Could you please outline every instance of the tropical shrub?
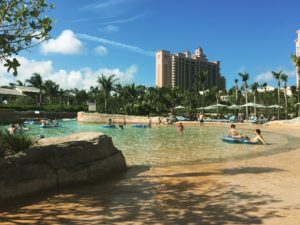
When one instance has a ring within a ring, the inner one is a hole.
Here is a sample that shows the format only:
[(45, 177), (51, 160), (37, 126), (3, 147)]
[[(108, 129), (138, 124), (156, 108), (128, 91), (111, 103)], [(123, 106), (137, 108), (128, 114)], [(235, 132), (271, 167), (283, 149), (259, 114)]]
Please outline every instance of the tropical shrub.
[(15, 154), (31, 146), (33, 143), (32, 139), (26, 136), (21, 133), (14, 134), (10, 134), (8, 131), (1, 129), (0, 132), (0, 157), (4, 157), (6, 156)]

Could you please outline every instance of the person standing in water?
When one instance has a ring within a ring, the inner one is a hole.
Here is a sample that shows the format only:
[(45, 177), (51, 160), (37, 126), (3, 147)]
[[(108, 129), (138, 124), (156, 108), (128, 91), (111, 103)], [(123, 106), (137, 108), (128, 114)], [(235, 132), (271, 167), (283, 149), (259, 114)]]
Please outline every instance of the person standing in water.
[(184, 131), (184, 127), (182, 123), (181, 122), (176, 125), (177, 131), (182, 132)]
[(148, 116), (147, 121), (147, 127), (150, 128), (152, 127), (152, 121), (150, 117), (151, 116)]
[(201, 112), (201, 114), (199, 114), (199, 122), (201, 127), (204, 127), (204, 116)]

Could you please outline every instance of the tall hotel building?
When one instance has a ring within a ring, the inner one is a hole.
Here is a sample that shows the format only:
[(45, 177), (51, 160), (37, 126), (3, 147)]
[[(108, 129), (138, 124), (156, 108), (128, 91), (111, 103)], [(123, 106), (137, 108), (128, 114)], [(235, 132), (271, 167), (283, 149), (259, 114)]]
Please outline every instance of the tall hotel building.
[(191, 55), (189, 51), (185, 51), (184, 53), (178, 53), (172, 54), (168, 51), (162, 50), (156, 52), (156, 86), (161, 87), (178, 87), (184, 90), (188, 90), (193, 88), (195, 77), (199, 72), (203, 70), (207, 70), (208, 72), (205, 84), (206, 89), (214, 87), (218, 87), (220, 91), (226, 89), (226, 81), (224, 77), (220, 75), (220, 61), (208, 61), (204, 53), (203, 52), (202, 48), (196, 48), (194, 55)]

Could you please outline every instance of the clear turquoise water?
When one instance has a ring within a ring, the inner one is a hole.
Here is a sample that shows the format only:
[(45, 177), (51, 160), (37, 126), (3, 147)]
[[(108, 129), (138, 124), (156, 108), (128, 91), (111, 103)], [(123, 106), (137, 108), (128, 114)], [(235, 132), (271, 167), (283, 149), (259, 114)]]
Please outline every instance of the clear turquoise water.
[[(102, 128), (100, 124), (81, 124), (76, 121), (62, 121), (60, 128), (41, 128), (37, 125), (29, 125), (32, 129), (26, 133), (33, 135), (37, 135), (42, 134), (46, 137), (63, 136), (76, 132), (93, 131), (101, 132), (112, 137), (113, 141), (117, 148), (121, 150), (125, 156), (128, 165), (138, 165), (165, 166), (182, 164), (205, 163), (228, 161), (266, 155), (273, 154), (283, 151), (292, 149), (297, 145), (297, 141), (293, 140), (289, 137), (279, 135), (272, 133), (263, 133), (266, 141), (273, 144), (265, 145), (230, 144), (222, 142), (221, 137), (226, 134), (228, 129), (215, 127), (185, 127), (185, 131), (182, 133), (177, 132), (175, 126), (158, 127), (154, 127), (150, 129), (138, 128), (133, 128), (128, 124), (123, 130)], [(252, 137), (252, 131), (246, 130), (242, 131)]]

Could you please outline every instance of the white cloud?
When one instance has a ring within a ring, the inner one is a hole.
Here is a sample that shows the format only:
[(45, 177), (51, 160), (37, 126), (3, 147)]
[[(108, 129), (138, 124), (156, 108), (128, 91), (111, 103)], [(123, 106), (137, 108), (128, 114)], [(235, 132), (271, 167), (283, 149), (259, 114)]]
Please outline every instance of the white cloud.
[(136, 15), (132, 17), (123, 19), (116, 20), (104, 22), (101, 23), (103, 24), (119, 24), (132, 22), (142, 17), (144, 15), (142, 14), (138, 14), (140, 15)]
[(110, 7), (117, 6), (120, 4), (125, 2), (125, 0), (108, 0), (103, 2), (103, 1), (99, 3), (99, 2), (92, 4), (87, 5), (82, 8), (84, 9), (99, 9), (106, 8)]
[[(268, 82), (276, 80), (273, 78), (272, 71), (267, 71), (262, 73), (261, 73), (256, 76), (255, 79), (256, 82)], [(289, 78), (293, 78), (296, 77), (296, 72), (293, 70), (290, 71), (282, 70), (285, 74), (287, 74)], [(280, 71), (279, 69), (278, 71)]]
[(42, 53), (45, 54), (53, 53), (57, 53), (66, 55), (79, 54), (83, 52), (83, 45), (81, 42), (71, 30), (65, 30), (55, 39), (51, 39), (47, 41), (42, 43), (40, 48)]
[(12, 74), (8, 74), (5, 68), (0, 64), (0, 78), (1, 76), (0, 86), (7, 85), (10, 83), (13, 83), (17, 80), (21, 80), (22, 82), (29, 78), (34, 73), (40, 73), (44, 81), (50, 79), (59, 84), (61, 88), (68, 89), (76, 88), (81, 89), (89, 89), (89, 87), (97, 85), (96, 81), (98, 76), (102, 75), (107, 76), (114, 74), (119, 79), (120, 83), (124, 84), (133, 82), (135, 76), (139, 68), (135, 65), (130, 66), (124, 71), (118, 68), (99, 68), (95, 70), (91, 69), (90, 67), (82, 68), (78, 70), (74, 70), (68, 71), (63, 69), (57, 70), (54, 69), (52, 61), (42, 61), (30, 60), (26, 58), (22, 57), (17, 57), (21, 65), (18, 69), (18, 76), (14, 77)]
[(102, 56), (106, 55), (108, 53), (107, 48), (101, 45), (98, 46), (94, 49), (96, 54)]
[(99, 31), (103, 32), (104, 33), (113, 33), (118, 31), (119, 29), (119, 27), (115, 25), (108, 25), (104, 26), (105, 27), (99, 29)]
[(97, 42), (102, 44), (106, 44), (126, 49), (130, 51), (142, 54), (154, 57), (155, 53), (154, 52), (145, 50), (139, 47), (122, 43), (113, 41), (106, 39), (93, 36), (86, 34), (77, 34), (78, 37), (85, 40)]

